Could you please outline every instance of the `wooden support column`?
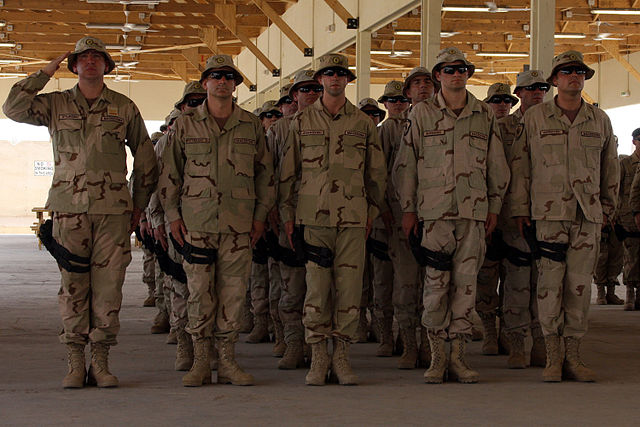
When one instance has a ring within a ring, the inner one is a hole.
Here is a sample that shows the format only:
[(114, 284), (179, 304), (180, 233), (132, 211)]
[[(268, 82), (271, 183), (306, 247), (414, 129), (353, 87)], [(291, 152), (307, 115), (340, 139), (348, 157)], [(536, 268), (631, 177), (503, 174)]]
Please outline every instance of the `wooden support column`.
[(420, 50), (420, 66), (425, 67), (430, 70), (435, 64), (435, 60), (437, 55), (440, 50), (441, 39), (440, 35), (441, 29), (441, 18), (442, 0), (421, 0), (421, 27)]
[[(552, 69), (552, 61), (554, 56), (554, 52), (555, 40), (554, 42), (556, 1), (554, 0), (531, 0), (530, 23), (530, 63), (531, 69), (541, 70), (544, 76), (548, 76)], [(554, 90), (549, 90), (545, 97), (545, 101), (552, 99)]]
[(356, 40), (356, 83), (356, 93), (358, 102), (362, 99), (370, 96), (371, 68), (371, 31), (362, 31), (358, 30)]

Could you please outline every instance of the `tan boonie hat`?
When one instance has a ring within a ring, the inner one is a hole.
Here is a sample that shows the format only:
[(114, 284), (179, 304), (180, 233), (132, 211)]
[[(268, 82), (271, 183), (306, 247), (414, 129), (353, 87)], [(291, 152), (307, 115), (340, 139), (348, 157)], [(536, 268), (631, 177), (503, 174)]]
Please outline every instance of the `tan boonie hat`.
[(475, 70), (475, 66), (467, 60), (462, 52), (458, 48), (454, 47), (449, 47), (441, 50), (438, 54), (436, 58), (436, 65), (432, 69), (432, 73), (435, 77), (435, 72), (440, 70), (440, 66), (444, 63), (449, 63), (458, 61), (462, 61), (469, 69), (468, 73), (468, 77), (472, 76)]
[(514, 106), (519, 102), (519, 99), (511, 94), (510, 86), (505, 83), (494, 83), (489, 87), (486, 98), (482, 101), (487, 102), (495, 95), (502, 96), (509, 96), (512, 101), (511, 105)]
[(386, 115), (386, 111), (385, 111), (378, 106), (378, 102), (375, 99), (371, 98), (363, 98), (363, 99), (359, 101), (358, 106), (359, 109), (364, 111), (365, 110), (370, 110), (374, 109), (379, 111), (382, 113), (381, 120), (383, 120), (384, 119)]
[(558, 55), (553, 58), (552, 65), (552, 70), (550, 76), (546, 80), (549, 84), (553, 85), (552, 79), (556, 73), (558, 68), (570, 64), (575, 64), (583, 66), (586, 70), (585, 80), (592, 78), (595, 72), (594, 70), (587, 66), (584, 62), (582, 53), (573, 50), (569, 50)]
[(355, 75), (348, 67), (348, 58), (343, 55), (335, 53), (327, 54), (320, 57), (318, 61), (318, 70), (314, 73), (314, 78), (316, 78), (320, 75), (322, 71), (328, 68), (341, 68), (347, 71), (348, 75), (349, 81), (352, 81), (356, 79)]
[(260, 111), (257, 116), (261, 116), (269, 112), (281, 112), (279, 108), (277, 106), (277, 101), (275, 100), (269, 100), (264, 103), (260, 109)]
[(98, 38), (90, 36), (87, 36), (82, 38), (76, 43), (75, 50), (68, 55), (67, 62), (67, 67), (72, 73), (77, 74), (73, 69), (77, 59), (77, 55), (88, 50), (94, 50), (103, 54), (108, 67), (104, 74), (108, 74), (115, 68), (115, 64), (112, 58), (108, 52), (104, 43)]
[(434, 78), (432, 74), (429, 70), (424, 67), (419, 66), (412, 69), (407, 76), (404, 81), (403, 90), (403, 95), (405, 96), (408, 89), (412, 80), (420, 76), (427, 76), (431, 80), (434, 85), (436, 90), (439, 86), (439, 83)]
[(378, 98), (378, 102), (384, 102), (388, 98), (400, 97), (404, 97), (403, 88), (403, 82), (395, 80), (390, 80), (385, 86), (384, 90), (383, 95)]
[(306, 83), (312, 83), (315, 85), (319, 84), (315, 78), (315, 71), (311, 69), (299, 70), (295, 75), (294, 80), (292, 85), (289, 90), (289, 96), (293, 99), (293, 93), (302, 85)]
[(206, 90), (202, 87), (201, 83), (197, 81), (192, 81), (187, 84), (183, 90), (183, 94), (180, 100), (174, 105), (176, 109), (179, 109), (181, 104), (185, 102), (188, 95), (195, 94), (201, 94), (205, 95), (207, 94)]
[(182, 112), (178, 109), (173, 109), (170, 113), (165, 119), (165, 125), (169, 126)]
[(200, 83), (202, 83), (211, 71), (221, 69), (227, 69), (234, 72), (236, 85), (242, 84), (243, 78), (239, 71), (236, 67), (231, 56), (223, 54), (219, 55), (215, 55), (209, 58), (208, 59), (205, 66), (205, 70), (201, 73)]
[(528, 70), (517, 74), (516, 86), (513, 93), (518, 89), (524, 87), (539, 83), (543, 84), (547, 84), (547, 82), (544, 78), (542, 72), (539, 70)]
[(280, 92), (280, 97), (276, 104), (277, 106), (281, 105), (284, 101), (285, 98), (290, 98), (289, 91), (293, 84), (289, 83), (281, 87)]

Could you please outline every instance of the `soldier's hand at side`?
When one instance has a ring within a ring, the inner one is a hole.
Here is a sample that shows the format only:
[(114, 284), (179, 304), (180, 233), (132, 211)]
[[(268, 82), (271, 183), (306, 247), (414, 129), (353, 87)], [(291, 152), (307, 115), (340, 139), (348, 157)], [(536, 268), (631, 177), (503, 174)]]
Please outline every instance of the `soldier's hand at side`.
[(67, 51), (67, 52), (55, 58), (49, 63), (44, 67), (41, 69), (43, 73), (47, 74), (49, 77), (53, 77), (53, 76), (60, 66), (60, 63), (69, 56), (70, 52), (71, 51)]
[(381, 217), (385, 227), (386, 231), (390, 234), (392, 233), (393, 229), (393, 225), (395, 224), (395, 220), (391, 211), (386, 211), (381, 214)]
[(497, 225), (497, 223), (498, 215), (494, 213), (488, 213), (487, 216), (485, 223), (485, 227), (486, 237), (489, 237), (494, 230)]
[(265, 231), (265, 222), (256, 220), (254, 220), (252, 225), (252, 229), (250, 234), (251, 240), (251, 247), (254, 248), (258, 240), (264, 235)]
[(142, 214), (142, 209), (138, 208), (134, 208), (130, 219), (130, 225), (129, 234), (133, 233), (133, 232), (139, 224), (140, 218)]
[(292, 235), (294, 230), (294, 222), (292, 221), (287, 221), (284, 225), (284, 230), (287, 235), (288, 240), (291, 248), (295, 251), (295, 247), (294, 247), (292, 239)]
[(370, 217), (367, 218), (366, 229), (366, 234), (365, 239), (368, 239), (372, 229), (373, 219)]
[(148, 236), (152, 237), (152, 235), (151, 228), (147, 219), (143, 214), (140, 219), (139, 221), (140, 233), (143, 238), (148, 235)]
[(166, 231), (164, 224), (162, 224), (157, 228), (153, 230), (154, 234), (154, 239), (159, 242), (165, 251), (168, 250), (168, 245)]
[(184, 237), (187, 232), (186, 227), (182, 219), (178, 219), (170, 223), (170, 231), (176, 241), (182, 246), (184, 245)]
[(519, 231), (521, 236), (524, 238), (524, 225), (529, 226), (531, 226), (531, 223), (529, 217), (526, 217), (523, 216), (519, 217), (514, 217), (515, 220)]
[(404, 213), (402, 221), (402, 229), (408, 239), (410, 233), (417, 235), (418, 218), (416, 213), (411, 212), (409, 213)]

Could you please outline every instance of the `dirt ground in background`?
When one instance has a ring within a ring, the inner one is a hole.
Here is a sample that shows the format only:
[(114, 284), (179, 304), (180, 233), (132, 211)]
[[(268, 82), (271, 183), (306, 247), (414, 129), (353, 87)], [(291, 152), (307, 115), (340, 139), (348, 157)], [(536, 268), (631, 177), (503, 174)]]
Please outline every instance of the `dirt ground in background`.
[[(470, 365), (480, 372), (481, 382), (472, 386), (452, 383), (429, 385), (422, 383), (423, 369), (403, 371), (395, 369), (397, 358), (375, 358), (376, 344), (357, 344), (352, 347), (353, 366), (362, 383), (354, 387), (337, 386), (311, 387), (304, 385), (305, 370), (280, 371), (275, 368), (278, 359), (271, 357), (271, 344), (244, 344), (242, 335), (237, 350), (239, 363), (256, 377), (256, 385), (252, 387), (216, 385), (188, 389), (181, 386), (181, 373), (173, 370), (175, 347), (164, 343), (166, 335), (150, 335), (149, 330), (156, 309), (140, 307), (147, 290), (142, 281), (142, 252), (135, 249), (125, 282), (119, 343), (111, 352), (111, 371), (120, 378), (120, 387), (115, 389), (62, 390), (61, 381), (66, 372), (65, 349), (57, 340), (60, 323), (57, 305), (59, 275), (55, 263), (46, 251), (38, 251), (34, 236), (0, 236), (0, 424), (5, 425), (269, 425), (470, 425), (637, 425), (640, 372), (640, 311), (624, 312), (621, 306), (592, 306), (589, 332), (584, 343), (584, 361), (598, 372), (599, 381), (593, 384), (569, 382), (546, 384), (541, 381), (541, 368), (506, 370), (506, 356), (481, 356), (479, 341), (470, 345)], [(617, 295), (624, 297), (624, 289), (620, 287)]]

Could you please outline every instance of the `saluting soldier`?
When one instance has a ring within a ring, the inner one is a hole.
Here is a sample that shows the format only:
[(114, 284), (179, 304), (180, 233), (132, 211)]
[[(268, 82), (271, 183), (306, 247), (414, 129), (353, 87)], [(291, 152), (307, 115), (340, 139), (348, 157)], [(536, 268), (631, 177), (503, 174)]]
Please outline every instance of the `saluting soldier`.
[[(108, 371), (108, 347), (116, 345), (125, 271), (131, 260), (130, 237), (156, 185), (157, 169), (152, 146), (139, 110), (130, 99), (106, 87), (103, 77), (116, 67), (102, 40), (88, 36), (78, 41), (73, 52), (60, 55), (39, 71), (14, 85), (3, 107), (4, 114), (15, 121), (47, 127), (52, 137), (55, 167), (52, 185), (46, 205), (53, 213), (52, 243), (59, 249), (57, 260), (60, 267), (61, 277), (59, 303), (63, 326), (60, 341), (67, 345), (69, 370), (63, 381), (64, 388), (80, 388), (87, 382), (102, 387), (116, 387), (119, 380)], [(49, 81), (66, 57), (68, 70), (78, 75), (78, 84), (67, 91), (38, 94)], [(134, 155), (132, 196), (127, 188), (126, 144)], [(91, 361), (88, 375), (85, 370), (84, 346), (91, 343)]]

